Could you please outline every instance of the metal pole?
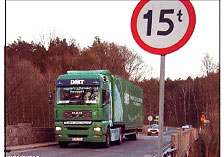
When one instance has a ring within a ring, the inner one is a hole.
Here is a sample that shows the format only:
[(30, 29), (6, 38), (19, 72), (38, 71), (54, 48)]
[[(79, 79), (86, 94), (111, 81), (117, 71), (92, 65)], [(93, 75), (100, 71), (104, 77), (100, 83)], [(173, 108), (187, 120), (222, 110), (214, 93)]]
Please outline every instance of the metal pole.
[(158, 143), (158, 156), (161, 157), (162, 157), (163, 149), (163, 129), (164, 113), (164, 93), (165, 79), (164, 81), (165, 75), (165, 55), (161, 55), (160, 73), (160, 85), (159, 102), (159, 126)]

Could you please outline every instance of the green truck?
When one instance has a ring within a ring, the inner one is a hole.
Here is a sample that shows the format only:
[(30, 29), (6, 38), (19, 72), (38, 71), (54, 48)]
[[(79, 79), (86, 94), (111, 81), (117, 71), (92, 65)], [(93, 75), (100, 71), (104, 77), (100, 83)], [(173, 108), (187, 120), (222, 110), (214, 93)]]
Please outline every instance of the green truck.
[[(137, 140), (137, 133), (142, 130), (143, 120), (143, 90), (139, 87), (128, 81), (118, 76), (113, 74), (108, 70), (91, 70), (89, 71), (67, 71), (67, 74), (61, 75), (58, 78), (56, 82), (54, 114), (55, 122), (55, 137), (61, 147), (67, 147), (69, 143), (74, 142), (84, 143), (87, 142), (99, 143), (105, 148), (109, 147), (111, 142), (118, 144), (122, 144), (123, 136), (131, 140)], [(52, 96), (50, 93), (49, 98), (49, 102), (52, 102)]]

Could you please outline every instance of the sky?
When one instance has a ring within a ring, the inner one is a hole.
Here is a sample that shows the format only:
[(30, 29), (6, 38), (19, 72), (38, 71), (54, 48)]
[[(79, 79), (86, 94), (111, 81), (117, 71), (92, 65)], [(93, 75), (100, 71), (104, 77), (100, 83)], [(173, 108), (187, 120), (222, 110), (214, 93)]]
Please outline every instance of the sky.
[[(31, 2), (23, 1), (7, 1), (6, 14), (6, 43), (9, 44), (16, 40), (20, 37), (27, 42), (40, 42), (43, 35), (45, 36), (45, 41), (47, 44), (47, 38), (52, 34), (67, 39), (74, 38), (81, 48), (91, 46), (95, 36), (99, 36), (103, 41), (114, 42), (120, 45), (125, 45), (142, 56), (145, 63), (153, 68), (152, 73), (146, 75), (148, 78), (152, 77), (159, 78), (160, 70), (160, 55), (155, 55), (147, 52), (138, 46), (133, 38), (130, 27), (132, 14), (139, 1), (64, 1), (66, 2), (58, 1), (35, 1)], [(219, 1), (191, 1), (194, 7), (196, 15), (196, 25), (193, 34), (188, 42), (180, 49), (170, 54), (166, 55), (165, 62), (165, 78), (177, 79), (180, 78), (185, 79), (189, 76), (194, 78), (203, 74), (201, 70), (202, 64), (201, 60), (207, 52), (213, 58), (215, 63), (219, 61)]]

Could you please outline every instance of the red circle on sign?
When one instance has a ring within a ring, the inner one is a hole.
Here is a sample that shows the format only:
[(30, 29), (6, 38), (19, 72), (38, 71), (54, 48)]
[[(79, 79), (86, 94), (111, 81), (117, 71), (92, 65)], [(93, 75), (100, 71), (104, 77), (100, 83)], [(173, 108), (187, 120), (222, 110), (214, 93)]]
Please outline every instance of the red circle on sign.
[(183, 3), (187, 10), (189, 18), (189, 24), (187, 30), (182, 38), (178, 42), (173, 45), (169, 47), (164, 48), (160, 48), (152, 47), (145, 43), (141, 38), (137, 30), (137, 19), (140, 12), (144, 5), (150, 1), (151, 0), (141, 0), (137, 5), (133, 13), (131, 21), (131, 30), (134, 38), (137, 43), (141, 48), (150, 53), (161, 55), (165, 55), (173, 52), (177, 50), (183, 46), (190, 38), (193, 32), (195, 27), (196, 19), (195, 11), (190, 1), (188, 0), (178, 0)]

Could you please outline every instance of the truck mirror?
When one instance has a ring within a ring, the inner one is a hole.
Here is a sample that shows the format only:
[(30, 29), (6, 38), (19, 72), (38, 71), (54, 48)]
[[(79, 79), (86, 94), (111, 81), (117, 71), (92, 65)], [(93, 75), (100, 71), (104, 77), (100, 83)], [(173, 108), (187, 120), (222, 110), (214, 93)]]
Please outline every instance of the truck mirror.
[(51, 100), (53, 99), (52, 92), (49, 92), (49, 104), (52, 104), (53, 101)]
[(52, 100), (52, 92), (49, 92), (49, 100)]
[(52, 104), (54, 102), (51, 100), (49, 100), (49, 104)]

